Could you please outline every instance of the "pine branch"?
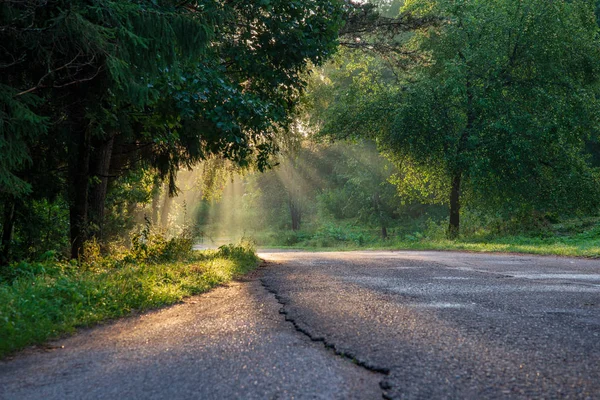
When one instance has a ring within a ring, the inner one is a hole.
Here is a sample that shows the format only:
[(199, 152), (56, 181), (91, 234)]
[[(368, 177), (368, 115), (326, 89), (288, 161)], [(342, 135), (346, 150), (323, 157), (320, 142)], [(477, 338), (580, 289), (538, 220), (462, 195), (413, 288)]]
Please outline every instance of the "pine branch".
[(9, 57), (13, 60), (8, 63), (4, 64), (0, 64), (0, 69), (12, 67), (25, 61), (26, 56), (25, 53), (24, 53), (17, 57), (13, 56), (7, 49), (2, 46), (0, 46), (0, 48), (4, 50), (5, 54), (9, 56)]
[(66, 83), (57, 85), (55, 84), (50, 86), (42, 84), (44, 80), (58, 72), (63, 70), (67, 70), (74, 67), (77, 71), (71, 77), (78, 74), (84, 67), (93, 65), (96, 56), (94, 55), (87, 61), (83, 63), (75, 64), (75, 62), (82, 54), (81, 50), (72, 60), (61, 66), (50, 71), (40, 78), (36, 86), (18, 93), (13, 96), (18, 97), (35, 91), (39, 89), (48, 87), (55, 88), (62, 88), (76, 84), (92, 80), (98, 76), (103, 69), (103, 66), (98, 67), (92, 76), (84, 78), (74, 79)]
[(51, 86), (54, 88), (62, 88), (76, 84), (78, 84), (84, 82), (90, 81), (96, 78), (103, 69), (104, 69), (103, 66), (100, 66), (93, 75), (87, 78), (84, 78), (72, 81), (65, 84)]

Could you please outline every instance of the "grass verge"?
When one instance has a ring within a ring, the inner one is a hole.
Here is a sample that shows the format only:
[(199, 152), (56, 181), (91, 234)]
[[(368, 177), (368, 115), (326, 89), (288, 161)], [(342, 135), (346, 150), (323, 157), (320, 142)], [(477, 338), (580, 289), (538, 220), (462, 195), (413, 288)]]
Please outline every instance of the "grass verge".
[(130, 257), (119, 259), (107, 259), (81, 265), (48, 261), (32, 263), (24, 262), (12, 265), (0, 277), (0, 358), (29, 345), (38, 344), (84, 327), (129, 314), (133, 311), (142, 311), (176, 303), (188, 296), (199, 294), (248, 272), (258, 265), (259, 260), (251, 246), (241, 244), (223, 246), (217, 250), (189, 252), (183, 260), (169, 262), (140, 262)]
[(311, 251), (328, 251), (373, 250), (436, 250), (480, 252), (493, 252), (516, 253), (594, 258), (600, 258), (600, 228), (596, 226), (592, 229), (579, 233), (564, 235), (553, 234), (542, 237), (535, 237), (520, 235), (468, 237), (457, 240), (451, 240), (439, 238), (432, 238), (418, 234), (384, 240), (363, 235), (368, 240), (363, 240), (361, 236), (358, 241), (354, 237), (330, 236), (316, 240), (312, 238), (299, 240), (292, 244), (283, 244), (276, 242), (263, 242), (260, 246), (287, 249), (301, 249)]
[(485, 241), (469, 240), (425, 240), (417, 242), (401, 242), (394, 245), (385, 247), (394, 249), (421, 250), (438, 250), (482, 252), (519, 253), (541, 255), (549, 255), (592, 258), (600, 258), (600, 241), (596, 240), (583, 240), (579, 241), (571, 240), (566, 240), (559, 238), (533, 238), (514, 236)]
[(438, 240), (433, 241), (426, 240), (418, 242), (410, 242), (404, 241), (389, 243), (377, 243), (361, 246), (353, 244), (342, 244), (335, 246), (320, 247), (299, 245), (289, 246), (276, 245), (263, 247), (269, 249), (296, 250), (315, 252), (387, 250), (394, 251), (450, 251), (465, 252), (498, 253), (518, 253), (522, 254), (556, 256), (587, 258), (596, 259), (600, 258), (600, 245), (596, 244), (592, 246), (581, 246), (567, 245), (560, 243), (536, 244), (532, 243), (528, 244), (524, 243), (480, 243), (464, 241)]

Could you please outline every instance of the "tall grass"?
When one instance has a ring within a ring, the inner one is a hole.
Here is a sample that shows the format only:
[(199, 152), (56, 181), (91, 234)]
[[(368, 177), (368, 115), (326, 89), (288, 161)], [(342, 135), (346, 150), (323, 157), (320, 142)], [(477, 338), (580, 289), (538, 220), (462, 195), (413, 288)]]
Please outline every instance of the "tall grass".
[[(184, 245), (176, 251), (178, 243), (164, 243), (162, 252), (150, 247), (134, 250), (145, 252), (144, 258), (131, 253), (119, 257), (101, 258), (93, 256), (81, 263), (61, 262), (50, 259), (37, 262), (21, 262), (6, 268), (0, 276), (0, 357), (33, 344), (37, 344), (90, 325), (129, 314), (133, 311), (142, 311), (178, 302), (186, 297), (204, 292), (215, 286), (226, 282), (255, 268), (259, 261), (252, 246), (246, 243), (225, 246), (213, 251), (192, 251), (190, 246)], [(171, 252), (168, 258), (165, 252)]]

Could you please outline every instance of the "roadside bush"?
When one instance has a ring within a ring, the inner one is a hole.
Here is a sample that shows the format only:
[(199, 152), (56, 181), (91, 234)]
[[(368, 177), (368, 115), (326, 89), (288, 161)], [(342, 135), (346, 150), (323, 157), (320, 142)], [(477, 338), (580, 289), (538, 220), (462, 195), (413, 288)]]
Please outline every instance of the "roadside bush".
[(132, 246), (129, 257), (139, 261), (147, 261), (154, 262), (179, 260), (184, 259), (190, 255), (194, 241), (193, 236), (190, 230), (184, 229), (180, 235), (169, 239), (167, 239), (165, 231), (157, 229), (153, 229), (150, 224), (146, 224), (142, 230), (133, 234), (131, 238)]
[[(426, 223), (426, 227), (422, 235), (429, 240), (442, 240), (446, 238), (447, 228), (447, 224), (437, 221), (431, 220), (433, 219), (428, 219)], [(410, 239), (408, 236), (406, 237), (409, 241), (411, 238), (420, 239), (414, 233)]]

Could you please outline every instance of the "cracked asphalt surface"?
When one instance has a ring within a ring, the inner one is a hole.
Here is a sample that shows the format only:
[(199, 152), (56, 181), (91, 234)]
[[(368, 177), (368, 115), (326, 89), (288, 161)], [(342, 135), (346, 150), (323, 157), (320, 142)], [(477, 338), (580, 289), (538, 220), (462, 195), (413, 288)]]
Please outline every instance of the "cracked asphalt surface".
[(0, 363), (0, 399), (137, 399), (382, 399), (489, 399), (552, 398), (600, 399), (600, 261), (565, 258), (437, 252), (366, 252), (322, 253), (264, 251), (259, 254), (269, 263), (241, 281), (189, 299), (183, 304), (125, 319), (83, 332), (45, 347), (30, 349)]
[(283, 305), (286, 318), (313, 339), (323, 341), (338, 353), (353, 358), (368, 368), (388, 373), (381, 381), (384, 397), (395, 399), (480, 399), (563, 398), (600, 399), (600, 261), (591, 260), (515, 255), (496, 255), (441, 252), (367, 252), (335, 253), (265, 252), (260, 256), (280, 265), (270, 269), (261, 280)]
[(380, 376), (343, 359), (294, 329), (279, 312), (281, 306), (261, 285), (256, 275), (261, 273), (260, 269), (243, 280), (189, 299), (185, 303), (84, 331), (70, 338), (51, 343), (52, 350), (31, 349), (15, 356), (12, 360), (0, 361), (0, 399), (220, 399), (381, 399)]

